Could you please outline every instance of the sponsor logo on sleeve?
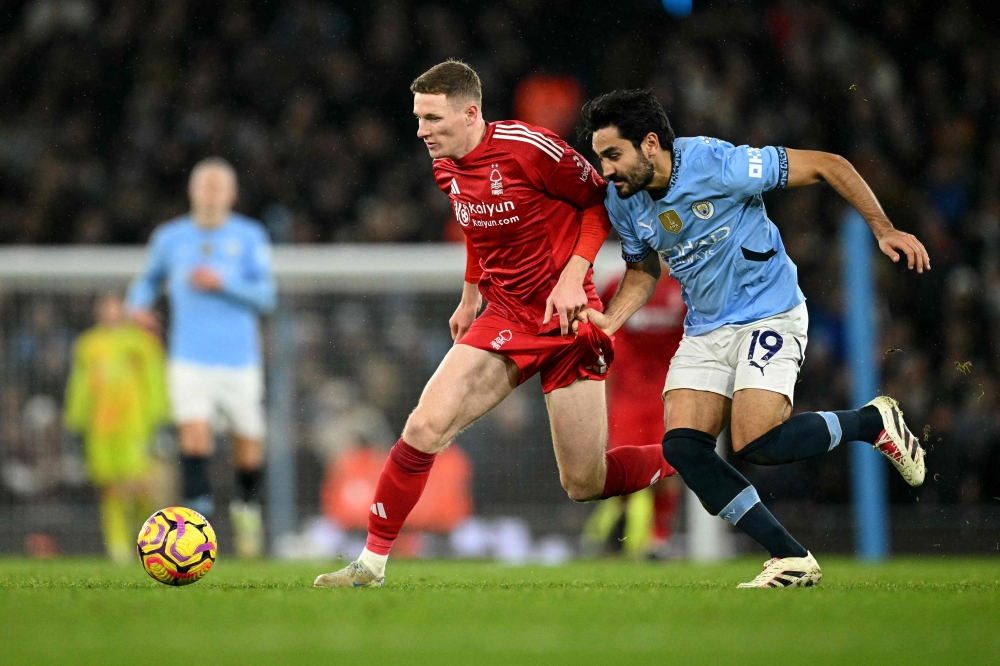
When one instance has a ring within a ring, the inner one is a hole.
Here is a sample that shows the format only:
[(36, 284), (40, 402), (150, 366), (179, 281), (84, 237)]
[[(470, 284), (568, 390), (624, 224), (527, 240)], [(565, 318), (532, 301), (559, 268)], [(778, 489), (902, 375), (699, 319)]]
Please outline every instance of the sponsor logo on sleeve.
[(748, 172), (748, 177), (753, 178), (762, 178), (763, 169), (762, 152), (760, 148), (748, 148), (749, 165)]

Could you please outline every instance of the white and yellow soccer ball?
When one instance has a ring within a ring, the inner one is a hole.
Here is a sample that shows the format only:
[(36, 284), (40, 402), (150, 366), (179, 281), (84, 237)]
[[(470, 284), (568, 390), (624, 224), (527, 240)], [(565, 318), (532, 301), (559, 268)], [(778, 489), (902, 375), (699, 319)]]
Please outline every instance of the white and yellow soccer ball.
[(144, 523), (137, 540), (138, 556), (145, 570), (152, 578), (167, 585), (180, 586), (188, 585), (198, 581), (210, 571), (216, 560), (218, 546), (214, 529), (200, 513), (184, 507), (169, 507), (156, 512)]

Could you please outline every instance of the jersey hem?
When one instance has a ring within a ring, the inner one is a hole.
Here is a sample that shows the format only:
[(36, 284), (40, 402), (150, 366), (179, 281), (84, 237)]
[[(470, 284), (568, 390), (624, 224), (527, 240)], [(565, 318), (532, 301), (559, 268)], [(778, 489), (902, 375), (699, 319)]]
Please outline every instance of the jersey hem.
[(628, 254), (624, 252), (622, 254), (623, 259), (628, 263), (638, 263), (642, 261), (654, 251), (650, 248), (647, 248), (644, 252), (637, 254)]
[(784, 314), (805, 303), (806, 299), (803, 295), (793, 304), (788, 307), (776, 311), (772, 313), (748, 319), (731, 321), (726, 320), (692, 327), (684, 326), (684, 335), (688, 337), (694, 337), (706, 334), (725, 326), (742, 326), (767, 319)]

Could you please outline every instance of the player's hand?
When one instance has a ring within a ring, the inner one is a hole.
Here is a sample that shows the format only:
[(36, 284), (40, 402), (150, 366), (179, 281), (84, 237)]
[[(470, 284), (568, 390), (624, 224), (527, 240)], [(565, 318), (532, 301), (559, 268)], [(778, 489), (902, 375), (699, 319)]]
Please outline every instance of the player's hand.
[(560, 329), (561, 335), (565, 336), (572, 330), (572, 324), (579, 314), (586, 309), (588, 299), (582, 285), (572, 283), (560, 279), (546, 301), (545, 314), (542, 325), (547, 325), (552, 319), (554, 314), (560, 317)]
[(578, 330), (578, 326), (580, 322), (589, 323), (597, 327), (609, 337), (614, 333), (611, 320), (607, 315), (592, 308), (586, 308), (577, 315), (571, 326), (575, 334)]
[(463, 299), (449, 320), (452, 338), (456, 342), (462, 338), (469, 329), (476, 318), (481, 307), (481, 297), (478, 297), (475, 301), (469, 302)]
[(895, 262), (900, 261), (900, 251), (906, 256), (908, 269), (916, 268), (918, 273), (931, 269), (929, 256), (923, 244), (913, 235), (891, 228), (878, 239), (880, 250)]
[(203, 291), (217, 292), (222, 290), (222, 277), (215, 271), (206, 267), (197, 267), (190, 273), (189, 280), (192, 286)]
[(162, 325), (158, 315), (154, 311), (143, 309), (131, 310), (129, 314), (130, 319), (137, 325), (142, 328), (155, 335), (159, 335), (162, 329)]

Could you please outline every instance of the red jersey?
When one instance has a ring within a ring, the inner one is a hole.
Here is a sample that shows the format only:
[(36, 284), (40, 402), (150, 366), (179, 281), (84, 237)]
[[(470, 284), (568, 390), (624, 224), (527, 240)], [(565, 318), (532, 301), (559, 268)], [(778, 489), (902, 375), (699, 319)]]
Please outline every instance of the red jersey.
[[(686, 314), (686, 307), (681, 297), (681, 287), (676, 280), (665, 275), (659, 281), (651, 299), (631, 317), (614, 335), (615, 363), (608, 379), (610, 446), (657, 444), (663, 436), (662, 405), (660, 398), (669, 365), (683, 335), (683, 321)], [(606, 303), (617, 290), (620, 279), (616, 279), (603, 290), (602, 297)]]
[[(559, 327), (556, 319), (547, 327), (542, 326), (545, 302), (574, 251), (592, 262), (611, 227), (603, 204), (605, 184), (587, 161), (555, 134), (545, 129), (513, 121), (488, 122), (485, 136), (477, 147), (460, 159), (435, 159), (433, 167), (437, 185), (450, 197), (457, 219), (465, 235), (469, 257), (466, 280), (477, 283), (492, 312), (517, 323), (527, 332), (537, 334)], [(589, 271), (583, 287), (591, 301), (599, 300)]]

